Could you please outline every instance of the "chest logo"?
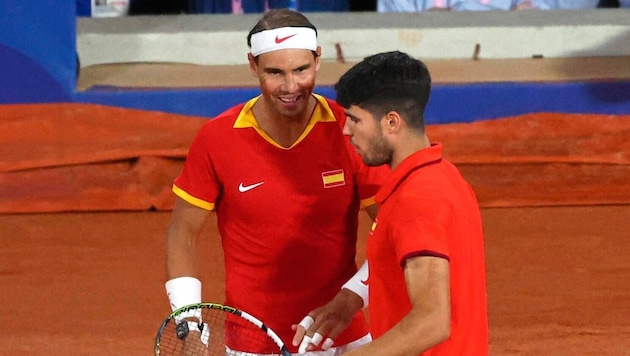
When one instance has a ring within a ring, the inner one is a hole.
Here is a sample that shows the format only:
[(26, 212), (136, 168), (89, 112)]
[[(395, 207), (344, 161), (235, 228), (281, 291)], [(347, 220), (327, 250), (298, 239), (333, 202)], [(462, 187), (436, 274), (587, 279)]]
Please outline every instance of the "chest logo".
[(263, 180), (263, 182), (259, 182), (254, 184), (248, 185), (243, 185), (242, 181), (241, 183), (240, 183), (238, 188), (239, 192), (243, 193), (258, 187), (265, 183), (264, 182)]
[(329, 188), (341, 186), (345, 185), (345, 178), (343, 169), (337, 169), (339, 170), (334, 170), (321, 173), (324, 188)]

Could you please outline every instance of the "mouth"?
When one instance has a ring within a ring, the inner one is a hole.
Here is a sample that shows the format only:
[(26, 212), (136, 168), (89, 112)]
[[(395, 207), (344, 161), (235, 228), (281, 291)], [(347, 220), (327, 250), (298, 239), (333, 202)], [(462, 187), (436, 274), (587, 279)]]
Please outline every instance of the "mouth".
[(297, 104), (299, 100), (302, 97), (299, 95), (295, 96), (287, 97), (278, 97), (278, 100), (282, 103), (286, 105), (293, 105)]

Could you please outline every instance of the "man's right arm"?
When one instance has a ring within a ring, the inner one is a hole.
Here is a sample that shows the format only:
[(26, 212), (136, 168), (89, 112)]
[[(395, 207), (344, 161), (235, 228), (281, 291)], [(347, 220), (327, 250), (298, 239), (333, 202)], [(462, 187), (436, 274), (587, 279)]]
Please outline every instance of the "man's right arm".
[[(201, 283), (198, 277), (198, 264), (197, 239), (210, 213), (209, 211), (196, 207), (177, 196), (167, 233), (166, 254), (167, 280), (165, 286), (172, 311), (184, 306), (202, 302)], [(190, 312), (181, 314), (176, 322), (194, 322), (198, 324), (203, 322), (199, 309)], [(192, 347), (200, 342), (207, 346), (208, 341), (201, 332), (198, 338), (185, 338), (183, 348)]]
[(166, 253), (167, 280), (166, 287), (170, 302), (173, 309), (189, 304), (201, 302), (201, 284), (198, 280), (198, 264), (197, 239), (211, 211), (199, 208), (178, 197), (176, 199), (167, 234)]
[(195, 206), (178, 197), (176, 199), (167, 234), (167, 260), (166, 262), (168, 279), (184, 276), (196, 276), (198, 271), (198, 257), (196, 249), (197, 239), (210, 213), (208, 210), (202, 209)]

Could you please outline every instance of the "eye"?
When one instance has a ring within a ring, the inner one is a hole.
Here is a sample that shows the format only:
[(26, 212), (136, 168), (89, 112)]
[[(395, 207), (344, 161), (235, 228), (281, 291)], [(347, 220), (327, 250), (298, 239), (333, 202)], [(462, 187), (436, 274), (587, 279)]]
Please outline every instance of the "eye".
[(310, 67), (311, 66), (304, 66), (297, 68), (293, 71), (296, 73), (301, 74), (307, 72)]

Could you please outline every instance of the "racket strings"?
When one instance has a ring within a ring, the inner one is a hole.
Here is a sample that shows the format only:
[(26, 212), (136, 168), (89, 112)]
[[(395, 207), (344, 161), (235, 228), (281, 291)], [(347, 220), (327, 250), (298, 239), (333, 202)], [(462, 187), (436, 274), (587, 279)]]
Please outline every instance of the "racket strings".
[(204, 307), (201, 312), (202, 323), (198, 324), (196, 318), (191, 318), (178, 322), (176, 317), (167, 323), (161, 332), (156, 349), (159, 349), (159, 355), (198, 356), (244, 356), (267, 355), (280, 355), (279, 348), (267, 334), (264, 330), (241, 317), (224, 310)]

